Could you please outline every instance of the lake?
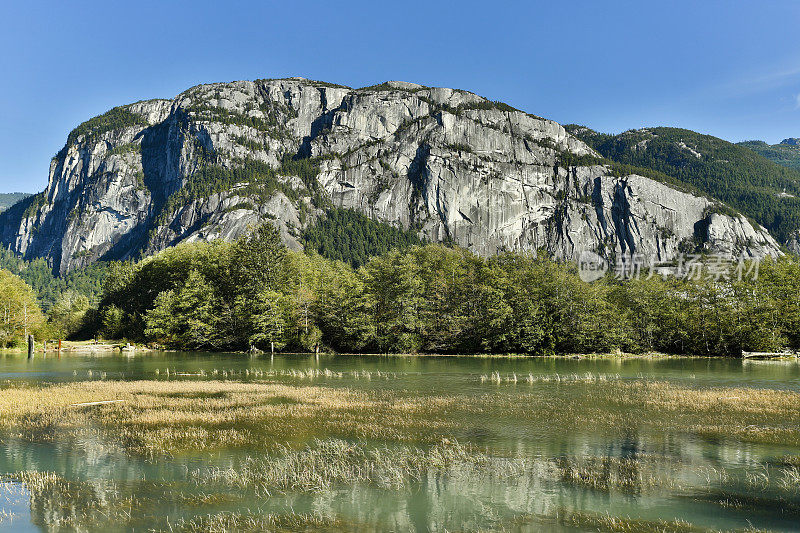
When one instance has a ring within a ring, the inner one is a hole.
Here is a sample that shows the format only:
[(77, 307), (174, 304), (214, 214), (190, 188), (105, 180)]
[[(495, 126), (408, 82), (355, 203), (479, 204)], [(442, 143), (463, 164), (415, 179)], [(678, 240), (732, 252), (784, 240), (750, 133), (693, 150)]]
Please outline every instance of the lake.
[(120, 353), (90, 356), (39, 354), (31, 361), (20, 355), (0, 354), (0, 529), (12, 531), (71, 530), (131, 531), (276, 530), (377, 531), (647, 531), (659, 527), (666, 531), (742, 530), (752, 528), (780, 531), (800, 531), (800, 366), (799, 362), (693, 358), (613, 359), (262, 355), (191, 353)]

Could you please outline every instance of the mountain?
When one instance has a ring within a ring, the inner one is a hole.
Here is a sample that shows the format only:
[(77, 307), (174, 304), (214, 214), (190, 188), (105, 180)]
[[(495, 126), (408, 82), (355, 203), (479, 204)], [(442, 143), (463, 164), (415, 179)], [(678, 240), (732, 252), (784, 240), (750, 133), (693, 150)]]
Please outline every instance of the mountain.
[(456, 243), (485, 256), (504, 250), (547, 250), (557, 258), (574, 259), (587, 249), (611, 258), (641, 253), (662, 260), (674, 260), (681, 251), (702, 250), (757, 256), (780, 253), (778, 244), (766, 231), (719, 202), (650, 171), (609, 166), (594, 149), (556, 123), (464, 91), (396, 81), (359, 89), (299, 78), (208, 84), (191, 88), (170, 100), (150, 100), (117, 107), (76, 127), (51, 163), (47, 189), (0, 214), (0, 242), (26, 258), (44, 257), (61, 273), (100, 259), (146, 256), (181, 241), (232, 239), (263, 219), (273, 220), (289, 246), (300, 249), (303, 232), (323, 218), (331, 208), (350, 208), (375, 220), (415, 232), (421, 239)]
[(1, 212), (18, 202), (32, 195), (28, 193), (18, 193), (0, 193), (0, 212)]
[(566, 128), (605, 157), (618, 163), (643, 167), (665, 174), (672, 180), (692, 187), (724, 202), (766, 227), (780, 241), (787, 244), (795, 240), (800, 224), (800, 171), (779, 165), (754, 152), (747, 147), (734, 144), (715, 137), (684, 129), (660, 127), (626, 131), (618, 135), (602, 134), (581, 126), (570, 125)]
[(768, 145), (766, 142), (757, 140), (741, 142), (737, 144), (746, 147), (775, 163), (781, 165), (798, 170), (800, 170), (800, 139), (794, 138), (784, 139), (780, 144)]

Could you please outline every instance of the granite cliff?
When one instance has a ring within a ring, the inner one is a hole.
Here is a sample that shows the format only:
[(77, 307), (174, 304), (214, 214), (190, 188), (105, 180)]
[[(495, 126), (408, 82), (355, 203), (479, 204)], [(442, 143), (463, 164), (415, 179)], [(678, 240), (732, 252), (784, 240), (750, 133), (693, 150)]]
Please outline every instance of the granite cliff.
[(638, 253), (670, 261), (680, 252), (699, 249), (752, 256), (779, 255), (779, 246), (767, 231), (713, 199), (633, 172), (622, 175), (603, 162), (593, 149), (553, 121), (540, 118), (465, 91), (394, 82), (358, 89), (295, 78), (211, 84), (194, 87), (169, 100), (150, 100), (119, 107), (83, 123), (70, 134), (63, 149), (51, 160), (48, 188), (0, 215), (0, 239), (4, 246), (27, 257), (46, 257), (61, 274), (99, 259), (126, 258), (152, 253), (182, 241), (234, 238), (262, 220), (273, 220), (288, 245), (299, 249), (302, 230), (332, 207), (353, 208), (375, 219), (413, 229), (430, 240), (453, 242), (486, 256), (502, 250), (547, 250), (558, 258), (575, 259), (585, 249), (610, 258)]

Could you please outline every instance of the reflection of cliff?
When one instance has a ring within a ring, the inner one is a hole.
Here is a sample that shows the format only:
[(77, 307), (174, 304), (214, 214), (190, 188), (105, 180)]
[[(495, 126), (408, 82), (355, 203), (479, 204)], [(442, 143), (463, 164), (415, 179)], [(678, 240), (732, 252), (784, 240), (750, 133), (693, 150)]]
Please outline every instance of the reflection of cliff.
[(65, 530), (79, 530), (98, 525), (95, 521), (102, 516), (110, 516), (108, 504), (113, 495), (99, 491), (91, 484), (83, 482), (68, 482), (54, 473), (22, 473), (19, 478), (27, 486), (30, 496), (31, 521), (43, 529), (52, 531)]
[[(165, 529), (185, 519), (228, 512), (227, 518), (207, 523), (256, 524), (287, 523), (299, 530), (317, 523), (307, 517), (335, 518), (327, 530), (397, 531), (480, 530), (524, 523), (545, 528), (566, 510), (603, 515), (611, 505), (621, 515), (638, 515), (643, 498), (689, 495), (715, 505), (724, 496), (745, 505), (756, 501), (761, 507), (779, 509), (784, 517), (800, 516), (800, 500), (785, 487), (788, 468), (770, 467), (768, 480), (758, 480), (751, 473), (765, 471), (762, 460), (736, 443), (711, 447), (677, 434), (656, 442), (643, 439), (633, 428), (609, 444), (579, 439), (561, 443), (562, 454), (550, 449), (545, 457), (521, 446), (518, 453), (499, 458), (473, 448), (474, 456), (442, 465), (434, 463), (419, 476), (414, 474), (394, 490), (376, 485), (336, 483), (326, 490), (306, 486), (305, 491), (256, 491), (247, 471), (247, 462), (228, 457), (218, 478), (205, 478), (203, 468), (191, 475), (176, 461), (139, 462), (123, 455), (82, 454), (81, 446), (102, 449), (98, 444), (77, 440), (39, 446), (12, 440), (4, 442), (1, 470), (22, 471), (10, 477), (28, 488), (32, 523), (46, 531), (88, 531)], [(42, 468), (66, 468), (69, 479), (53, 473), (30, 472), (32, 465)], [(256, 509), (255, 519), (232, 520), (235, 515)], [(378, 472), (375, 479), (386, 479), (387, 472)], [(360, 471), (357, 464), (351, 464), (353, 471)], [(708, 454), (712, 447), (719, 455)]]
[(0, 450), (0, 472), (11, 472), (30, 471), (63, 473), (71, 479), (113, 479), (121, 481), (141, 479), (143, 469), (164, 479), (173, 479), (177, 476), (185, 476), (185, 470), (182, 465), (162, 462), (149, 464), (138, 458), (132, 457), (119, 448), (103, 440), (97, 431), (88, 428), (76, 431), (69, 430), (50, 433), (48, 442), (32, 441), (32, 439), (3, 435)]

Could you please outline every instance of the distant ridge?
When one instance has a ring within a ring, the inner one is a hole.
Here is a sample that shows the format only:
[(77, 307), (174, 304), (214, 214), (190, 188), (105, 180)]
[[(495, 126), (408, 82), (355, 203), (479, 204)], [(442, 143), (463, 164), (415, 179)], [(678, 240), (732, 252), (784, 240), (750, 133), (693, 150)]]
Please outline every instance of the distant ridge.
[(32, 195), (28, 193), (16, 192), (11, 193), (0, 193), (0, 213), (20, 201)]

